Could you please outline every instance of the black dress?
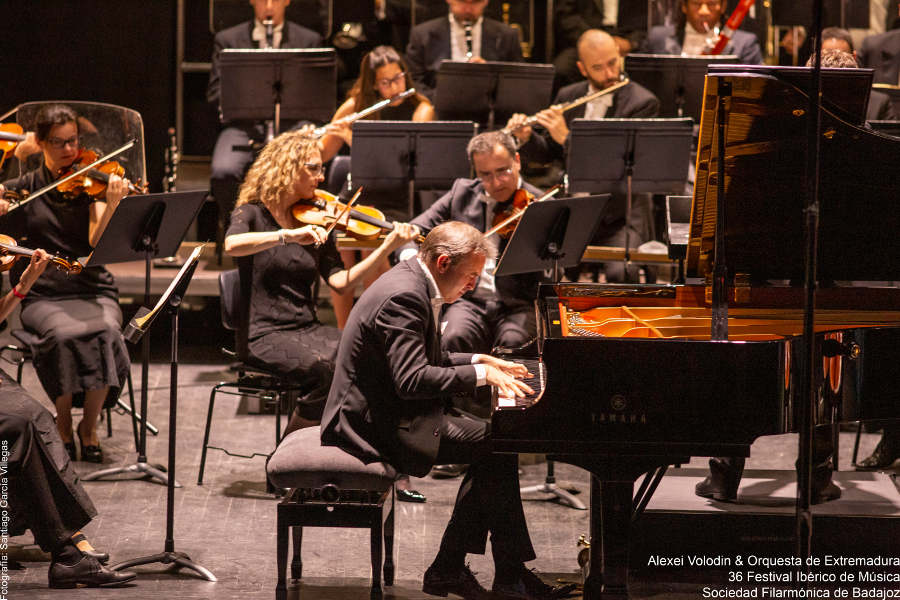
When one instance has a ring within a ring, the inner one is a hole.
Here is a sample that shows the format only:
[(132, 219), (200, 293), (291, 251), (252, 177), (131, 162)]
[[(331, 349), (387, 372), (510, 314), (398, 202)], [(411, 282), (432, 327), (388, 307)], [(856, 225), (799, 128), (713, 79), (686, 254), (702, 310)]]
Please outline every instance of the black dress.
[[(299, 416), (312, 420), (320, 420), (333, 375), (340, 331), (319, 322), (316, 314), (314, 286), (320, 276), (326, 279), (345, 268), (331, 235), (327, 242), (321, 246), (291, 244), (276, 246), (249, 256), (237, 258), (243, 294), (249, 293), (247, 348), (249, 362), (257, 362), (299, 383), (306, 385), (310, 391), (298, 400)], [(278, 231), (280, 227), (268, 210), (262, 204), (245, 204), (235, 208), (226, 236), (252, 232)]]
[[(110, 387), (105, 406), (113, 405), (130, 370), (130, 361), (122, 334), (122, 314), (118, 304), (118, 293), (112, 275), (104, 267), (88, 267), (76, 275), (66, 273), (50, 266), (40, 277), (22, 302), (21, 319), (24, 328), (39, 338), (33, 349), (33, 364), (46, 393), (53, 400), (65, 394), (72, 394), (75, 407), (83, 405), (85, 391)], [(71, 260), (89, 255), (92, 250), (89, 240), (90, 205), (96, 200), (85, 194), (71, 199), (53, 190), (0, 218), (0, 231), (16, 238), (21, 245), (45, 250)], [(19, 178), (3, 183), (9, 189), (35, 191), (54, 179), (43, 165)], [(10, 272), (11, 285), (16, 285), (28, 264), (27, 260), (18, 260)]]

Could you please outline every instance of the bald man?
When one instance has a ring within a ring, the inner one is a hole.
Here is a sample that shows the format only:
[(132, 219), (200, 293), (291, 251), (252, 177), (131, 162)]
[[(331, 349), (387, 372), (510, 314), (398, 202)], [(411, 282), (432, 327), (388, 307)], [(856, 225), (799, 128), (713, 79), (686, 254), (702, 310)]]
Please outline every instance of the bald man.
[[(611, 35), (601, 30), (591, 29), (583, 33), (578, 41), (578, 69), (586, 79), (560, 89), (551, 107), (537, 114), (538, 128), (518, 127), (527, 116), (520, 114), (514, 115), (506, 124), (521, 145), (519, 151), (524, 162), (535, 163), (565, 162), (570, 125), (573, 119), (634, 118), (656, 117), (659, 112), (659, 101), (653, 93), (635, 82), (631, 82), (615, 91), (564, 113), (559, 106), (593, 92), (607, 88), (620, 81), (621, 63), (617, 44)], [(614, 196), (599, 229), (594, 242), (603, 245), (623, 246), (625, 234), (625, 196)], [(649, 240), (649, 198), (637, 196), (633, 205), (630, 238), (631, 245)], [(608, 282), (630, 281), (636, 277), (636, 269), (632, 268), (627, 275), (620, 262), (607, 264), (605, 270)]]

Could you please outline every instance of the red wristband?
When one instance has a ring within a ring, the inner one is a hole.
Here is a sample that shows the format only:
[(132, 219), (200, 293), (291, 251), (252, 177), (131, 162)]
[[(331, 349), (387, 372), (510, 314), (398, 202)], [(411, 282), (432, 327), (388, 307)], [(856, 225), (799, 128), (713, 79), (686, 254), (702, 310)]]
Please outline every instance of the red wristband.
[(20, 293), (15, 286), (12, 288), (12, 292), (14, 296), (20, 299), (24, 299), (26, 297), (25, 295)]

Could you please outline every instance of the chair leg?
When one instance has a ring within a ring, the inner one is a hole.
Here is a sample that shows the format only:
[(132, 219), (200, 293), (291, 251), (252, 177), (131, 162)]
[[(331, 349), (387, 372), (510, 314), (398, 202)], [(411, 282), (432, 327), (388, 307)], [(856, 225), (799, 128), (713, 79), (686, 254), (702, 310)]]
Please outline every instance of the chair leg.
[(287, 600), (286, 572), (287, 564), (288, 542), (288, 534), (289, 527), (286, 523), (286, 518), (283, 514), (283, 509), (279, 505), (277, 519), (277, 571), (276, 600)]
[(382, 598), (381, 578), (382, 560), (382, 512), (379, 510), (372, 514), (372, 519), (370, 533), (370, 540), (372, 571), (372, 575), (371, 598)]
[(857, 465), (858, 451), (861, 437), (862, 425), (863, 427), (862, 421), (859, 421), (858, 424), (854, 444), (851, 461), (851, 466), (856, 467)]
[(275, 434), (276, 448), (280, 444), (281, 438), (281, 403), (282, 397), (281, 392), (275, 392)]
[(214, 406), (215, 396), (221, 385), (217, 385), (213, 387), (210, 395), (207, 418), (205, 426), (205, 432), (202, 450), (197, 483), (198, 485), (202, 485), (203, 476), (204, 472), (211, 427), (211, 423), (213, 414)]
[(107, 437), (110, 438), (112, 437), (111, 408), (107, 406), (106, 411), (107, 433)]
[(140, 443), (137, 413), (135, 402), (131, 373), (129, 371), (126, 382), (128, 387), (129, 400), (131, 409), (131, 419), (136, 452), (140, 453)]
[(302, 544), (303, 526), (292, 526), (292, 535), (293, 549), (291, 565), (291, 579), (298, 580), (302, 578), (302, 556), (301, 552)]
[(394, 581), (393, 543), (394, 541), (394, 525), (395, 491), (393, 485), (389, 495), (390, 505), (389, 510), (384, 521), (384, 565), (383, 567), (384, 581), (385, 586), (392, 586)]

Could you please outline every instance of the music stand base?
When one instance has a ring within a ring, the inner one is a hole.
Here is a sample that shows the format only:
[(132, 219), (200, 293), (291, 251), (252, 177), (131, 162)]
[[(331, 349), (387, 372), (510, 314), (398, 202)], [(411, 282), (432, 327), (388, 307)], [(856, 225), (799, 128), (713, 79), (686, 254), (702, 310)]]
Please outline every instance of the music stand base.
[(187, 554), (181, 552), (167, 551), (158, 554), (126, 560), (109, 568), (114, 571), (119, 571), (136, 566), (155, 563), (168, 564), (174, 564), (176, 568), (187, 568), (192, 570), (208, 581), (214, 582), (218, 581), (214, 574), (204, 567), (193, 562)]
[[(95, 481), (102, 477), (124, 473), (139, 473), (150, 476), (150, 478), (156, 480), (165, 485), (168, 483), (168, 477), (165, 472), (145, 462), (140, 462), (129, 465), (99, 470), (89, 474), (79, 477), (83, 481)], [(179, 488), (183, 486), (175, 480), (174, 487)]]
[(544, 483), (520, 488), (520, 493), (531, 493), (536, 492), (552, 494), (558, 498), (560, 503), (568, 506), (574, 509), (581, 510), (587, 510), (586, 505), (569, 492), (561, 488), (555, 483), (545, 481)]

